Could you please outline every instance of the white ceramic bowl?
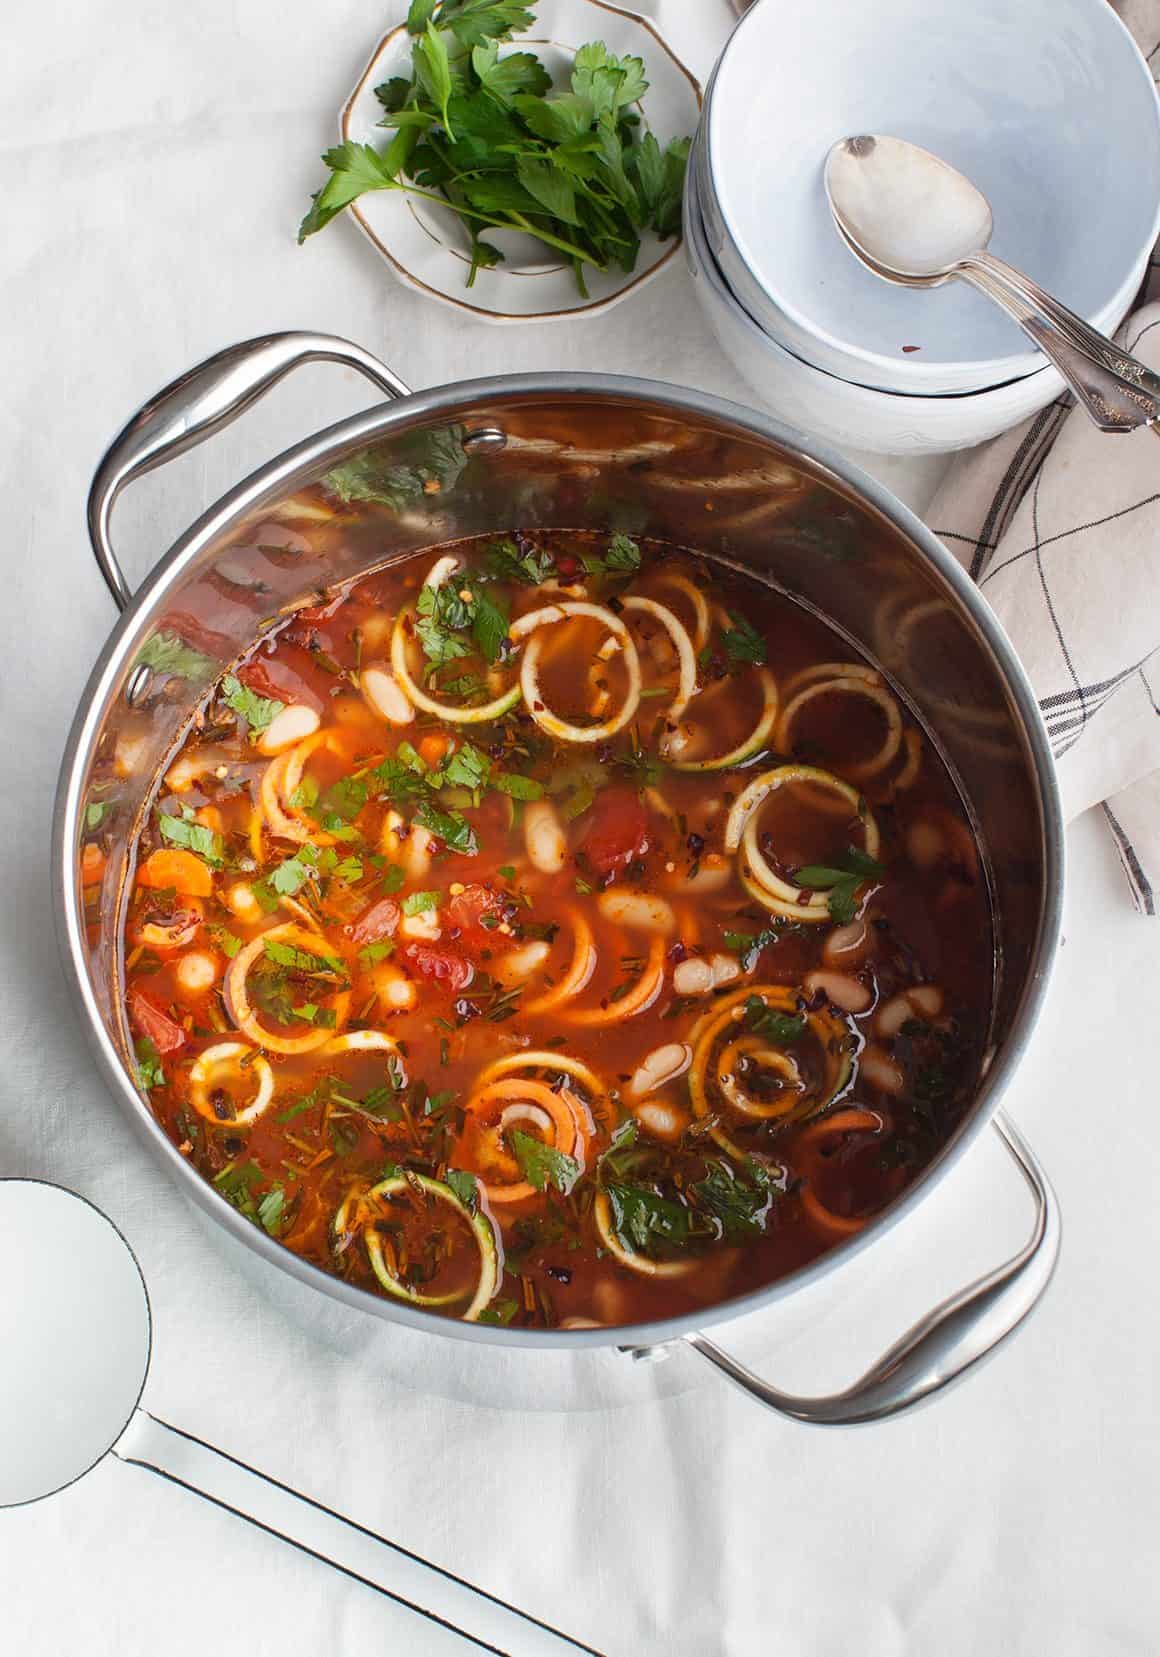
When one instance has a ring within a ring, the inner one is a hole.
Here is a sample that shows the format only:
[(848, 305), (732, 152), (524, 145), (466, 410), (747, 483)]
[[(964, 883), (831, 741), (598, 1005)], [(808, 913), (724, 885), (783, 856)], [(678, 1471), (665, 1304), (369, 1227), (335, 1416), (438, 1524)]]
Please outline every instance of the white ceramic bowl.
[(866, 385), (922, 394), (979, 390), (1035, 372), (1044, 360), (997, 307), (960, 282), (924, 292), (893, 287), (872, 277), (838, 241), (825, 200), (822, 177), (826, 153), (835, 139), (857, 132), (886, 132), (918, 142), (956, 165), (986, 193), (994, 210), (993, 248), (1106, 333), (1119, 324), (1139, 284), (1160, 225), (1160, 105), (1148, 66), (1107, 0), (930, 0), (815, 0), (807, 6), (760, 0), (740, 22), (721, 57), (705, 106), (707, 190), (702, 180), (702, 209), (723, 273), (752, 315), (788, 349), (836, 375)]
[(696, 292), (720, 346), (762, 404), (793, 425), (842, 447), (888, 454), (945, 452), (979, 443), (1015, 425), (1047, 405), (1064, 390), (1061, 376), (1050, 366), (1002, 386), (974, 394), (943, 396), (915, 396), (892, 393), (846, 382), (804, 362), (762, 331), (730, 290), (711, 254), (700, 209), (695, 168), (689, 167), (685, 197), (685, 254)]
[[(495, 323), (559, 320), (599, 314), (655, 277), (676, 255), (680, 240), (643, 233), (635, 271), (586, 272), (587, 296), (579, 292), (571, 266), (542, 244), (516, 231), (487, 231), (487, 238), (506, 255), (503, 264), (478, 272), (471, 288), (465, 286), (470, 267), (469, 241), (459, 218), (448, 208), (392, 190), (365, 194), (348, 210), (376, 249), (407, 285), (462, 313)], [(639, 110), (662, 147), (672, 138), (694, 134), (701, 109), (701, 87), (650, 22), (605, 0), (537, 0), (536, 26), (501, 46), (501, 55), (527, 50), (538, 56), (559, 87), (567, 82), (576, 48), (593, 39), (602, 40), (614, 54), (641, 57), (649, 84)], [(380, 148), (390, 135), (378, 124), (383, 112), (374, 89), (395, 75), (410, 75), (411, 38), (400, 24), (379, 41), (340, 116), (341, 137)]]

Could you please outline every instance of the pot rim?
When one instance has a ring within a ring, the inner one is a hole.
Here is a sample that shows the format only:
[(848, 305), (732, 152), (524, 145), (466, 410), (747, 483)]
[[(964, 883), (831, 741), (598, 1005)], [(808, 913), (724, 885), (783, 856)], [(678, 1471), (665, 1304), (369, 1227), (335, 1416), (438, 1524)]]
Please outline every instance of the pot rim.
[[(54, 918), (65, 975), (102, 1074), (141, 1139), (189, 1197), (234, 1239), (276, 1268), (350, 1307), (428, 1334), (495, 1345), (556, 1350), (661, 1346), (696, 1330), (745, 1317), (807, 1289), (882, 1238), (927, 1198), (990, 1120), (1022, 1058), (1041, 1010), (1060, 933), (1064, 866), (1063, 817), (1050, 741), (1029, 681), (1004, 630), (968, 575), (927, 526), (886, 487), (831, 447), (776, 418), (714, 395), (648, 378), (571, 371), (526, 373), (455, 381), (374, 406), (314, 433), (257, 468), (202, 513), (154, 565), (113, 627), (86, 683), (65, 744), (54, 808), (51, 875)], [(969, 1113), (914, 1182), (865, 1229), (784, 1278), (692, 1314), (591, 1330), (514, 1329), (438, 1317), (347, 1283), (285, 1248), (229, 1205), (179, 1153), (130, 1081), (89, 986), (83, 924), (74, 859), (84, 773), (106, 704), (155, 600), (202, 550), (234, 521), (284, 497), (317, 473), (321, 460), (333, 462), (392, 431), (484, 404), (491, 408), (545, 396), (641, 401), (677, 416), (706, 417), (783, 448), (790, 462), (871, 512), (904, 537), (927, 559), (983, 637), (1018, 711), (1037, 783), (1042, 819), (1045, 894), (1027, 980), (1007, 1039), (983, 1079)]]

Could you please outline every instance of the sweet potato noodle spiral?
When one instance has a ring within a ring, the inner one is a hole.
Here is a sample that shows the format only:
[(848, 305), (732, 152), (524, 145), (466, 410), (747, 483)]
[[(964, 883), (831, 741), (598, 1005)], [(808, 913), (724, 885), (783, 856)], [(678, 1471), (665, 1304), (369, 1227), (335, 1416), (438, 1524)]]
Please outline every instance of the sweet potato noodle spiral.
[[(389, 1176), (365, 1192), (348, 1194), (335, 1213), (331, 1228), (338, 1248), (346, 1247), (355, 1234), (361, 1234), (370, 1264), (379, 1283), (387, 1293), (416, 1306), (432, 1308), (449, 1307), (465, 1300), (469, 1302), (460, 1315), (466, 1321), (475, 1321), (495, 1294), (502, 1257), (497, 1234), (491, 1218), (482, 1208), (474, 1214), (447, 1184), (414, 1171)], [(479, 1270), (475, 1281), (445, 1291), (428, 1294), (403, 1280), (380, 1233), (380, 1227), (391, 1218), (391, 1204), (425, 1202), (430, 1210), (442, 1204), (471, 1234), (479, 1257)]]
[(492, 1205), (516, 1203), (535, 1196), (536, 1187), (521, 1175), (519, 1162), (509, 1147), (507, 1136), (516, 1129), (572, 1159), (583, 1169), (594, 1130), (592, 1119), (580, 1099), (568, 1089), (556, 1090), (537, 1080), (515, 1076), (488, 1082), (468, 1099), (462, 1132), (456, 1146), (461, 1164), (477, 1176)]
[[(551, 737), (573, 744), (594, 744), (607, 740), (625, 727), (635, 715), (640, 704), (641, 672), (638, 652), (626, 625), (608, 607), (577, 599), (548, 605), (526, 613), (511, 624), (509, 636), (513, 643), (526, 642), (520, 669), (520, 685), (525, 705), (538, 725)], [(621, 707), (609, 718), (583, 727), (562, 719), (546, 706), (540, 684), (539, 667), (543, 645), (538, 630), (576, 618), (589, 618), (603, 625), (617, 645), (625, 666), (627, 685)]]
[(726, 852), (740, 853), (738, 876), (748, 893), (769, 911), (791, 919), (818, 923), (828, 921), (830, 913), (826, 891), (807, 892), (778, 875), (762, 851), (759, 840), (759, 810), (768, 796), (785, 785), (807, 785), (823, 794), (835, 795), (851, 816), (861, 819), (867, 856), (875, 858), (881, 845), (878, 824), (857, 790), (841, 778), (817, 767), (803, 765), (783, 765), (756, 776), (732, 805), (726, 824), (724, 842)]
[(247, 986), (248, 977), (260, 959), (265, 956), (267, 943), (282, 944), (322, 961), (329, 953), (322, 935), (293, 924), (285, 924), (274, 927), (254, 938), (239, 951), (230, 964), (224, 985), (226, 1006), (234, 1025), (259, 1048), (285, 1055), (300, 1055), (323, 1049), (334, 1040), (334, 1029), (345, 1023), (351, 998), (349, 989), (339, 988), (331, 998), (334, 1027), (312, 1025), (298, 1035), (286, 1035), (271, 1030), (261, 1023), (254, 1009)]
[[(718, 1001), (701, 1018), (690, 1033), (693, 1054), (688, 1076), (689, 1097), (696, 1117), (708, 1120), (710, 1136), (730, 1155), (742, 1158), (754, 1147), (739, 1145), (734, 1136), (738, 1130), (775, 1122), (779, 1127), (821, 1113), (841, 1092), (851, 1077), (857, 1038), (850, 1024), (831, 1007), (802, 1010), (803, 997), (797, 990), (774, 984), (756, 984), (738, 990)], [(791, 1041), (746, 1026), (747, 1010), (754, 1001), (772, 1012), (801, 1023), (801, 1036)], [(760, 1098), (747, 1084), (747, 1074), (753, 1070), (774, 1075), (776, 1089), (769, 1098)]]

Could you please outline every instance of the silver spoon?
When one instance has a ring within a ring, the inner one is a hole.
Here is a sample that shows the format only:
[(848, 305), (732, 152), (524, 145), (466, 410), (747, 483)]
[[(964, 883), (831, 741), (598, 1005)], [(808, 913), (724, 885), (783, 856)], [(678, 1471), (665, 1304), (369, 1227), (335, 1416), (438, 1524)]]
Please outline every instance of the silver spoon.
[(1160, 377), (1093, 328), (1022, 273), (986, 251), (994, 223), (989, 202), (967, 178), (936, 155), (904, 140), (880, 134), (840, 139), (828, 152), (824, 187), (840, 238), (864, 265), (883, 280), (911, 287), (936, 287), (958, 276), (1000, 305), (1054, 364), (1101, 430), (1121, 432), (1148, 425), (1160, 436)]

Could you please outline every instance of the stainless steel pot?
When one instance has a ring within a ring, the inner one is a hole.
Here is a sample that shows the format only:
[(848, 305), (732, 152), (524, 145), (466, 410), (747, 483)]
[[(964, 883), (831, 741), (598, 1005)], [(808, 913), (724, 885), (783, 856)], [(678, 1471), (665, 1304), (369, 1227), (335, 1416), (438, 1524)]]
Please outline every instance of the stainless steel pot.
[[(556, 1348), (614, 1346), (639, 1357), (684, 1341), (762, 1403), (806, 1422), (849, 1423), (878, 1419), (926, 1399), (989, 1355), (1026, 1317), (1048, 1286), (1058, 1252), (1061, 1226), (1055, 1196), (1027, 1144), (995, 1109), (1018, 1064), (1041, 1005), (1060, 926), (1062, 823), (1048, 741), (1030, 688), (1007, 640), (971, 582), (930, 532), (882, 487), (834, 454), (772, 419), (697, 392), (648, 381), (586, 374), (539, 374), (466, 382), (415, 395), (364, 350), (331, 337), (293, 332), (247, 342), (215, 356), (158, 394), (117, 436), (96, 473), (88, 509), (95, 556), (122, 614), (95, 666), (68, 741), (58, 794), (54, 843), (55, 905), (66, 969), (102, 1071), (139, 1133), (190, 1199), (269, 1266), (375, 1318), (408, 1324), (435, 1339)], [(125, 850), (156, 767), (181, 734), (207, 683), (247, 647), (270, 617), (380, 560), (463, 535), (521, 527), (621, 528), (685, 543), (753, 572), (818, 610), (876, 658), (937, 739), (971, 809), (991, 882), (996, 934), (994, 1011), (985, 1077), (958, 1132), (903, 1196), (854, 1239), (794, 1275), (700, 1315), (706, 1325), (777, 1306), (872, 1244), (926, 1198), (990, 1120), (1024, 1174), (1036, 1208), (1031, 1238), (1013, 1259), (931, 1311), (852, 1387), (826, 1397), (791, 1397), (755, 1376), (682, 1318), (607, 1330), (523, 1331), (436, 1319), (328, 1276), (257, 1230), (215, 1193), (169, 1142), (136, 1089), (116, 983)], [(297, 365), (320, 359), (355, 367), (385, 394), (384, 404), (307, 438), (235, 487), (176, 542), (135, 595), (129, 591), (109, 538), (110, 510), (125, 484), (222, 428)], [(366, 456), (397, 502), (372, 550), (362, 539), (326, 556), (274, 548), (253, 531), (274, 519), (309, 531), (297, 493), (354, 456)], [(119, 748), (125, 780), (96, 920), (86, 916), (77, 858), (95, 760)], [(140, 657), (158, 633), (191, 629), (207, 662), (200, 676), (161, 682)]]

